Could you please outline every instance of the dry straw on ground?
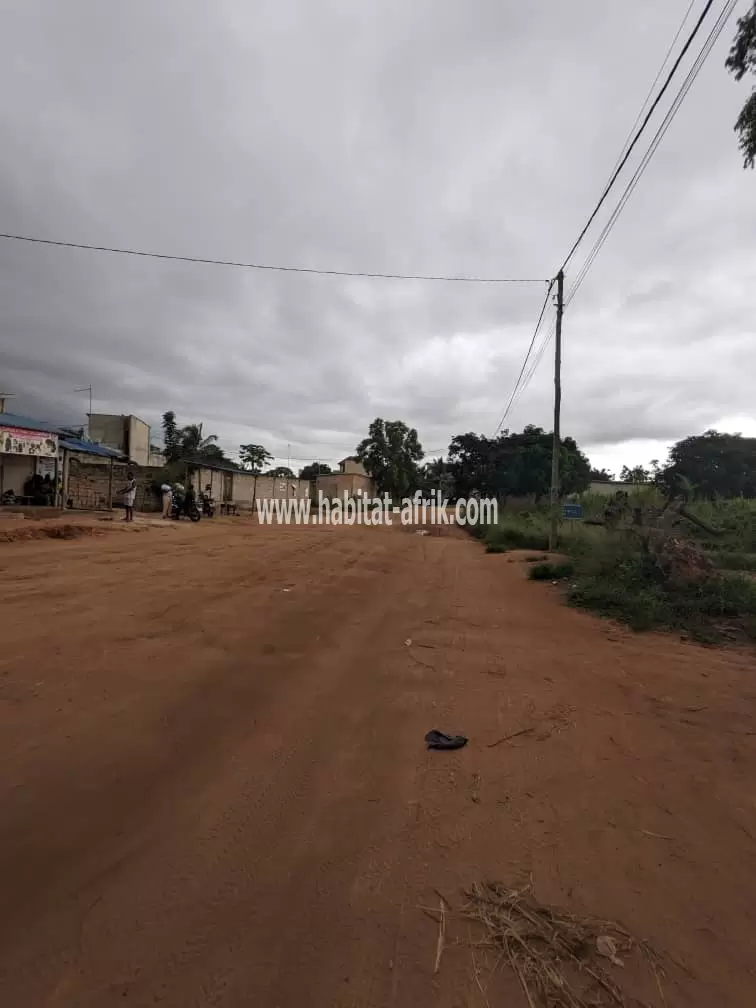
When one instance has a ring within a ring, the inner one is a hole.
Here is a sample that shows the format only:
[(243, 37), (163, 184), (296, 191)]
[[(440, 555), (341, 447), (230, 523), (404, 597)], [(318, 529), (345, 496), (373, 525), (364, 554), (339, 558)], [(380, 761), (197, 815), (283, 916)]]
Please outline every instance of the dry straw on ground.
[(645, 958), (656, 979), (663, 1005), (658, 958), (646, 943), (635, 939), (621, 925), (609, 921), (578, 917), (564, 910), (543, 905), (534, 898), (531, 885), (520, 889), (509, 889), (497, 883), (475, 883), (467, 894), (468, 902), (459, 914), (483, 926), (484, 938), (477, 946), (491, 949), (507, 962), (519, 981), (529, 1008), (603, 1008), (607, 1006), (628, 1006), (628, 1002), (615, 978), (630, 955), (639, 954)]

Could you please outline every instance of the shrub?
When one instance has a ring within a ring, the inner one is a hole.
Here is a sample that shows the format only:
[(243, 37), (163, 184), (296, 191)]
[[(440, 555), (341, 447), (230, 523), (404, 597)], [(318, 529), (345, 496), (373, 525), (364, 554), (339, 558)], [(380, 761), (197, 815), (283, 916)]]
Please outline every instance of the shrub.
[(722, 569), (745, 571), (756, 571), (756, 553), (751, 553), (718, 551), (712, 558), (714, 565)]
[(543, 550), (548, 549), (548, 530), (540, 516), (502, 519), (497, 525), (488, 526), (485, 539), (488, 545), (493, 545), (508, 549), (528, 549)]
[(717, 574), (700, 583), (677, 587), (668, 583), (653, 556), (629, 540), (608, 539), (605, 548), (585, 557), (577, 564), (576, 583), (569, 596), (571, 602), (626, 622), (635, 630), (647, 630), (655, 627), (688, 631), (699, 639), (712, 640), (722, 633), (717, 624), (723, 620), (737, 621), (747, 633), (756, 625), (749, 617), (756, 616), (756, 583), (734, 574)]
[(528, 575), (531, 580), (556, 580), (572, 576), (574, 572), (574, 563), (569, 562), (551, 563), (538, 563), (529, 569)]

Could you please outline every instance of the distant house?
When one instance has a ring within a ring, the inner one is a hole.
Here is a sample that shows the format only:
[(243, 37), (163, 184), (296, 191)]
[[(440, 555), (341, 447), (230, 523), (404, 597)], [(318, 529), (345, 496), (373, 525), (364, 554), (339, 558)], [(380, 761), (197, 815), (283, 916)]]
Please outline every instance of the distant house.
[[(115, 450), (126, 456), (137, 465), (143, 467), (156, 464), (150, 461), (151, 454), (150, 445), (150, 426), (134, 415), (93, 414), (89, 415), (89, 440)], [(158, 461), (158, 466), (163, 463)]]
[(591, 481), (589, 487), (589, 492), (609, 497), (612, 496), (619, 491), (623, 491), (628, 493), (637, 488), (638, 484), (618, 481)]
[(375, 496), (375, 482), (366, 472), (360, 461), (354, 455), (339, 461), (339, 472), (318, 476), (316, 483), (316, 489), (324, 499), (344, 499), (344, 494), (348, 497), (366, 496), (370, 498)]

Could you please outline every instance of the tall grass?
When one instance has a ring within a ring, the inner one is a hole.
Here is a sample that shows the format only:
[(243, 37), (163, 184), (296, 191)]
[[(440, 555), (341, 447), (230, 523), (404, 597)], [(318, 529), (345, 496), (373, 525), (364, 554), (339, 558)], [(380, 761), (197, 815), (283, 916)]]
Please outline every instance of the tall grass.
[[(727, 549), (716, 554), (720, 567), (729, 569), (714, 574), (702, 583), (678, 587), (671, 585), (651, 554), (634, 537), (577, 521), (563, 521), (560, 525), (559, 552), (571, 557), (570, 577), (573, 583), (569, 595), (572, 603), (624, 621), (637, 630), (664, 628), (689, 632), (698, 639), (712, 641), (722, 634), (723, 624), (736, 623), (751, 636), (756, 637), (756, 582), (729, 571), (756, 569), (756, 552), (734, 551), (733, 545), (739, 542), (749, 543), (756, 507), (745, 506), (740, 502), (726, 502), (726, 506), (714, 504), (705, 509), (693, 505), (690, 509), (715, 526), (725, 528)], [(546, 508), (514, 514), (503, 510), (498, 524), (477, 531), (490, 552), (504, 552), (511, 549), (544, 550), (548, 548), (549, 516)]]
[(741, 498), (711, 501), (696, 501), (690, 504), (691, 511), (714, 527), (723, 530), (724, 534), (720, 537), (713, 538), (703, 531), (692, 528), (691, 533), (708, 548), (744, 552), (756, 552), (756, 500)]
[(633, 629), (646, 630), (654, 627), (688, 631), (698, 639), (713, 640), (722, 634), (722, 623), (737, 622), (751, 636), (756, 636), (756, 583), (736, 574), (728, 573), (715, 574), (701, 583), (678, 586), (670, 584), (650, 553), (641, 550), (632, 540), (616, 535), (609, 535), (601, 548), (582, 555), (576, 564), (575, 582), (569, 597), (573, 604), (590, 608), (628, 623)]

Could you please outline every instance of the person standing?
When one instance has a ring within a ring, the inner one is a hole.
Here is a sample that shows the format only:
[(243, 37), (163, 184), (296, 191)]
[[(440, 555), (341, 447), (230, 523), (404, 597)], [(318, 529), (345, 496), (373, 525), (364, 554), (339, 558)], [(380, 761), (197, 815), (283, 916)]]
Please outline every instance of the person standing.
[(162, 517), (166, 519), (171, 517), (172, 504), (173, 500), (173, 493), (170, 484), (165, 483), (161, 486), (162, 500)]
[(126, 485), (123, 491), (125, 514), (124, 521), (129, 522), (134, 521), (134, 511), (136, 492), (136, 480), (132, 471), (128, 471)]

